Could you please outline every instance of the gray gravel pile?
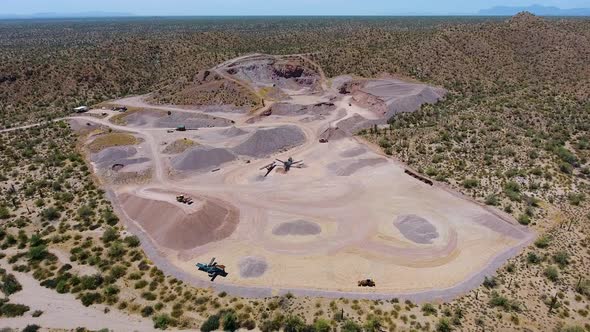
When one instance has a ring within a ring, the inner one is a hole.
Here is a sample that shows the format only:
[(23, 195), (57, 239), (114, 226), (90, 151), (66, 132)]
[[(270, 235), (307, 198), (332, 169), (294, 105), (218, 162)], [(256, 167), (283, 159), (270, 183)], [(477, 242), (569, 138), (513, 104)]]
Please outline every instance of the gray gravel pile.
[(232, 161), (236, 159), (236, 156), (229, 150), (221, 148), (215, 148), (202, 146), (198, 146), (187, 150), (181, 154), (171, 159), (171, 161), (173, 168), (180, 171), (204, 171), (216, 168), (224, 163)]
[(401, 232), (403, 236), (412, 241), (419, 244), (428, 244), (432, 243), (432, 240), (438, 238), (439, 235), (434, 225), (433, 225), (427, 220), (419, 216), (415, 215), (403, 215), (398, 217), (396, 221), (394, 222), (394, 226)]
[(272, 106), (272, 115), (288, 116), (313, 115), (326, 116), (336, 109), (336, 106), (332, 103), (321, 103), (310, 105), (302, 105), (286, 103), (278, 103)]
[(279, 236), (296, 235), (296, 236), (315, 235), (321, 233), (321, 228), (318, 224), (311, 222), (303, 220), (295, 220), (297, 221), (286, 222), (282, 223), (277, 226), (273, 228), (272, 233)]
[(238, 263), (241, 278), (256, 278), (262, 276), (266, 271), (268, 267), (266, 260), (262, 257), (251, 256), (247, 256), (240, 259)]
[(150, 159), (145, 157), (135, 158), (131, 158), (137, 154), (137, 151), (135, 147), (127, 146), (123, 146), (121, 147), (113, 147), (107, 148), (97, 153), (91, 155), (91, 160), (96, 163), (99, 168), (112, 168), (112, 166), (116, 164), (120, 164), (124, 166), (129, 166), (129, 165), (145, 163), (150, 161)]
[(297, 126), (282, 126), (281, 127), (265, 129), (259, 129), (244, 142), (233, 148), (233, 151), (238, 154), (253, 157), (262, 158), (270, 155), (304, 143), (305, 141), (305, 135)]
[(226, 137), (235, 137), (243, 135), (248, 133), (248, 132), (242, 129), (232, 126), (232, 127), (225, 129), (221, 131), (221, 134)]
[(212, 127), (226, 127), (232, 125), (231, 120), (202, 114), (195, 114), (184, 112), (174, 112), (170, 115), (166, 115), (157, 119), (154, 123), (154, 126), (160, 128), (174, 128), (183, 124), (188, 129), (192, 129)]

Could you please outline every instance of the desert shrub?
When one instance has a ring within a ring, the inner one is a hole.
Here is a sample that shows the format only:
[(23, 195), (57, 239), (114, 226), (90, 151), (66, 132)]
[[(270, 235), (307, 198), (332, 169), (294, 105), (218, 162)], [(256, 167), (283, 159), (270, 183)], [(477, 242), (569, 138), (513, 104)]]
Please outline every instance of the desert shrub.
[(112, 210), (108, 209), (102, 213), (102, 217), (103, 219), (108, 225), (113, 226), (117, 224), (119, 220), (119, 218), (114, 214)]
[(489, 205), (496, 206), (499, 204), (499, 201), (496, 195), (494, 194), (489, 194), (485, 199), (485, 204)]
[(6, 219), (10, 218), (10, 212), (7, 207), (3, 206), (0, 206), (0, 219)]
[(487, 288), (495, 288), (498, 284), (496, 278), (494, 277), (493, 276), (489, 278), (487, 277), (488, 276), (484, 277), (483, 285)]
[(6, 274), (2, 276), (2, 292), (7, 296), (9, 296), (21, 290), (22, 290), (22, 285), (21, 285), (13, 274)]
[(553, 260), (562, 268), (569, 264), (569, 260), (570, 256), (567, 252), (563, 251), (557, 251), (553, 256)]
[(545, 235), (540, 237), (534, 243), (536, 247), (541, 248), (547, 248), (549, 245), (551, 241), (551, 239), (549, 236)]
[(50, 208), (44, 209), (41, 213), (42, 217), (47, 220), (52, 221), (57, 219), (60, 217), (60, 213), (57, 209), (53, 207), (48, 207)]
[(155, 316), (153, 319), (154, 324), (154, 328), (160, 329), (164, 330), (168, 328), (168, 326), (172, 324), (173, 323), (173, 319), (169, 316), (166, 314), (162, 314)]
[(529, 252), (527, 255), (527, 262), (533, 264), (539, 264), (541, 261), (541, 257), (540, 257), (534, 252)]
[(506, 311), (520, 311), (520, 304), (517, 302), (500, 295), (497, 291), (493, 291), (489, 303), (492, 307), (500, 307), (502, 308)]
[(118, 239), (119, 235), (116, 229), (110, 227), (104, 230), (102, 237), (102, 241), (105, 243), (109, 243), (117, 239)]
[(200, 328), (201, 332), (208, 332), (216, 330), (220, 327), (220, 316), (217, 314), (208, 317), (203, 323)]
[(248, 330), (252, 330), (256, 328), (256, 324), (254, 320), (250, 319), (244, 320), (246, 321), (241, 322), (241, 328), (247, 329)]
[(148, 317), (152, 315), (154, 312), (154, 311), (153, 307), (149, 306), (145, 306), (141, 311), (141, 315), (144, 317)]
[(435, 317), (437, 314), (437, 309), (430, 303), (426, 303), (422, 306), (421, 311), (423, 312), (424, 316), (434, 315)]
[(37, 245), (39, 246), (31, 247), (28, 252), (28, 256), (31, 260), (38, 261), (42, 260), (46, 258), (48, 253), (47, 248), (45, 245)]
[(5, 303), (0, 306), (0, 316), (5, 317), (16, 317), (21, 316), (26, 312), (30, 310), (28, 306), (20, 304)]
[(140, 245), (140, 241), (138, 237), (134, 235), (130, 236), (127, 236), (124, 240), (125, 243), (130, 247), (137, 247)]
[(437, 322), (436, 327), (436, 331), (439, 332), (451, 332), (453, 329), (453, 327), (451, 323), (448, 318), (442, 318)]
[(313, 330), (316, 332), (330, 332), (331, 330), (331, 326), (329, 322), (327, 320), (323, 319), (319, 319), (315, 321), (313, 325)]
[(83, 305), (87, 307), (95, 303), (99, 303), (102, 301), (102, 297), (99, 293), (95, 292), (86, 292), (80, 296), (80, 299)]
[(34, 324), (32, 325), (28, 325), (21, 331), (24, 332), (36, 332), (40, 330), (42, 328), (38, 325)]
[(306, 326), (304, 322), (300, 317), (293, 315), (289, 315), (284, 319), (283, 324), (283, 328), (285, 332), (302, 332), (305, 327)]
[(364, 331), (369, 332), (377, 332), (381, 331), (382, 326), (381, 322), (378, 317), (372, 316), (368, 318), (368, 319), (365, 323), (363, 327), (364, 327)]
[(225, 331), (230, 331), (232, 332), (237, 330), (240, 326), (238, 319), (236, 315), (233, 311), (230, 311), (223, 314), (221, 320), (224, 332)]
[(344, 332), (360, 332), (362, 331), (362, 327), (352, 320), (346, 320), (342, 326), (341, 331)]
[(43, 311), (39, 310), (37, 310), (32, 313), (32, 317), (40, 317), (43, 313)]
[(464, 180), (463, 180), (462, 184), (464, 188), (471, 189), (477, 187), (479, 184), (478, 180), (474, 179), (466, 179)]
[(585, 201), (585, 194), (583, 193), (571, 193), (567, 195), (569, 202), (569, 203), (573, 205), (578, 206), (584, 201)]
[(554, 282), (558, 280), (559, 278), (559, 273), (558, 269), (554, 266), (549, 266), (545, 269), (543, 274), (550, 280)]
[(529, 225), (530, 223), (530, 219), (529, 215), (525, 214), (521, 214), (517, 219), (520, 224), (525, 225)]

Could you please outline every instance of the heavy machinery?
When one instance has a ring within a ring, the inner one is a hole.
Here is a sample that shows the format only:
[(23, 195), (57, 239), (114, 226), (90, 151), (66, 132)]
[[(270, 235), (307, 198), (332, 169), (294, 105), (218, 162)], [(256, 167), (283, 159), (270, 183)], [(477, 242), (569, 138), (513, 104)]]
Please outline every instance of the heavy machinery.
[(375, 282), (371, 279), (364, 279), (366, 280), (362, 280), (358, 281), (358, 286), (361, 287), (375, 287)]
[[(303, 160), (298, 161), (294, 161), (293, 157), (289, 157), (287, 161), (283, 161), (279, 159), (277, 159), (271, 163), (261, 168), (260, 170), (265, 170), (266, 168), (267, 172), (264, 177), (268, 176), (268, 174), (273, 171), (272, 170), (278, 166), (283, 168), (285, 172), (288, 172), (291, 168), (292, 167), (299, 167), (303, 166)], [(283, 164), (281, 165), (277, 165), (277, 161), (281, 163)]]
[(189, 205), (193, 204), (193, 202), (192, 198), (184, 195), (177, 195), (176, 198), (177, 202)]
[(226, 277), (228, 274), (225, 270), (225, 266), (223, 265), (218, 265), (215, 261), (215, 257), (213, 257), (210, 262), (209, 264), (197, 263), (196, 266), (197, 266), (199, 271), (202, 271), (208, 273), (208, 275), (211, 279), (211, 281), (215, 281), (213, 280), (218, 276)]

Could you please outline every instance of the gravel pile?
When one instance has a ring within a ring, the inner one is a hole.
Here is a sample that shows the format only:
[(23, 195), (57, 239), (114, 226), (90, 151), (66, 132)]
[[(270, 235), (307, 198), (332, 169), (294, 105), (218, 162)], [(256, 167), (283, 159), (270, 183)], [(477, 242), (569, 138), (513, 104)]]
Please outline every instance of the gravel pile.
[(432, 240), (438, 238), (439, 235), (434, 225), (433, 225), (427, 220), (419, 216), (415, 215), (403, 215), (398, 217), (394, 224), (394, 225), (407, 239), (419, 244), (428, 244), (432, 243)]
[(262, 276), (266, 271), (268, 267), (266, 260), (263, 257), (249, 256), (241, 258), (238, 264), (240, 272), (240, 276), (243, 278), (256, 278)]
[(305, 141), (305, 135), (297, 126), (283, 126), (278, 128), (262, 129), (258, 130), (253, 134), (244, 142), (233, 148), (233, 151), (238, 154), (253, 157), (262, 158), (270, 155), (304, 143)]
[(235, 137), (243, 135), (248, 133), (248, 132), (242, 129), (232, 126), (232, 127), (225, 129), (221, 131), (221, 134), (226, 137)]
[(204, 171), (216, 168), (224, 163), (232, 161), (236, 159), (236, 156), (229, 150), (221, 148), (215, 148), (201, 146), (192, 148), (177, 156), (172, 158), (171, 162), (174, 169), (181, 171)]
[(312, 105), (302, 105), (286, 103), (278, 103), (272, 106), (272, 115), (289, 116), (297, 116), (310, 114), (311, 115), (315, 115), (326, 116), (336, 109), (336, 106), (332, 103), (320, 103)]
[(184, 125), (188, 129), (192, 129), (212, 127), (226, 127), (232, 125), (231, 120), (223, 118), (200, 114), (184, 112), (172, 112), (172, 115), (166, 115), (155, 120), (154, 126), (158, 128), (176, 128), (177, 126)]
[(282, 223), (277, 226), (273, 228), (272, 233), (275, 235), (282, 236), (293, 235), (297, 236), (314, 235), (321, 233), (321, 228), (318, 224), (311, 222), (303, 220), (295, 220), (297, 221), (286, 222)]

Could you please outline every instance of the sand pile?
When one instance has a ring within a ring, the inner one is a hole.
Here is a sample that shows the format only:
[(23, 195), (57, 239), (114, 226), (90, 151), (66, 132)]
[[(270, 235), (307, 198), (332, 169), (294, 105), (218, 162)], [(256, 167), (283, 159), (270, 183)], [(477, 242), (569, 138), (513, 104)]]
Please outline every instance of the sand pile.
[(380, 164), (385, 163), (387, 160), (383, 158), (368, 158), (366, 159), (362, 159), (351, 161), (342, 161), (334, 162), (328, 165), (328, 169), (332, 171), (334, 175), (341, 176), (349, 176), (353, 174), (359, 170), (366, 167), (374, 166)]
[(240, 272), (240, 276), (243, 278), (256, 278), (261, 276), (267, 271), (268, 265), (266, 261), (263, 257), (251, 256), (247, 256), (242, 258), (241, 258), (238, 264)]
[(419, 216), (415, 215), (403, 215), (398, 217), (396, 221), (394, 222), (394, 226), (408, 239), (416, 243), (421, 244), (428, 244), (432, 243), (432, 240), (438, 238), (439, 235), (434, 225), (433, 225), (427, 220)]
[(311, 222), (303, 220), (295, 220), (297, 221), (285, 222), (280, 224), (273, 228), (272, 234), (280, 236), (295, 235), (295, 236), (316, 235), (321, 233), (321, 228), (318, 224)]
[(227, 149), (202, 146), (198, 146), (187, 150), (181, 154), (171, 159), (171, 162), (174, 169), (181, 171), (204, 171), (216, 168), (225, 163), (235, 160), (236, 156), (232, 152)]
[(350, 136), (346, 132), (338, 127), (331, 127), (323, 131), (319, 136), (320, 140), (333, 141), (345, 138)]
[(244, 142), (233, 148), (233, 151), (241, 155), (262, 158), (270, 155), (304, 143), (305, 141), (305, 135), (297, 126), (282, 126), (281, 127), (265, 129), (259, 129)]
[(175, 250), (188, 250), (212, 242), (221, 240), (231, 235), (236, 228), (239, 221), (239, 211), (231, 205), (220, 200), (206, 199), (195, 212), (189, 213), (172, 203), (148, 199), (128, 194), (124, 194), (119, 197), (123, 209), (128, 216), (139, 224), (157, 244), (163, 247)]

